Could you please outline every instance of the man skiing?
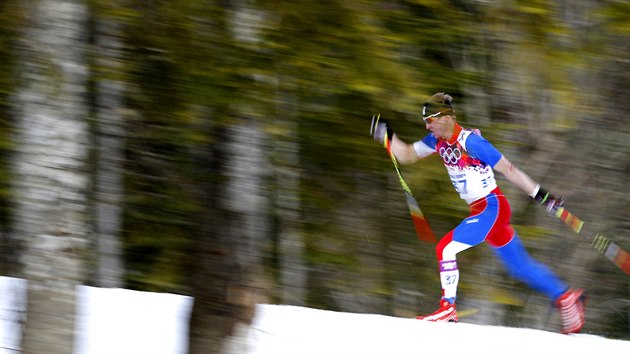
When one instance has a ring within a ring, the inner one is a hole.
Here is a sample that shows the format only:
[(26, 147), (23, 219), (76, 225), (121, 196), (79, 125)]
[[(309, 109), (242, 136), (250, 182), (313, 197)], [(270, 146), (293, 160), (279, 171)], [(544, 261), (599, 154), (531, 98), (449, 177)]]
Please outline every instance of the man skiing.
[(450, 94), (436, 93), (422, 107), (422, 117), (426, 128), (430, 133), (420, 140), (409, 145), (396, 136), (386, 121), (382, 120), (374, 122), (371, 130), (376, 141), (382, 144), (387, 136), (393, 153), (401, 164), (408, 164), (436, 153), (441, 157), (454, 187), (470, 208), (470, 215), (456, 227), (441, 238), (436, 247), (442, 290), (442, 296), (438, 310), (431, 314), (416, 317), (420, 320), (442, 322), (457, 322), (456, 295), (459, 278), (456, 254), (484, 242), (491, 247), (513, 277), (546, 295), (559, 310), (563, 326), (562, 333), (579, 333), (584, 326), (585, 316), (583, 289), (571, 289), (546, 266), (530, 257), (521, 242), (516, 232), (510, 224), (511, 210), (507, 199), (496, 184), (493, 170), (500, 172), (509, 181), (551, 212), (563, 206), (564, 200), (551, 194), (513, 164), (475, 130), (462, 128), (457, 122)]

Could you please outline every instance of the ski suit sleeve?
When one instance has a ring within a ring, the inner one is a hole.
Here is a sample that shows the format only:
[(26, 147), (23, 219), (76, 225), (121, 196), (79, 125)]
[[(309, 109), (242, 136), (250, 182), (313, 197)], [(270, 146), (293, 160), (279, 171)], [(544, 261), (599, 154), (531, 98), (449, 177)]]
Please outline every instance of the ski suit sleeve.
[(433, 134), (428, 134), (421, 140), (414, 142), (413, 146), (416, 153), (419, 158), (424, 158), (436, 152), (435, 148), (437, 140)]
[(503, 156), (491, 143), (481, 136), (477, 134), (471, 134), (466, 141), (466, 145), (465, 148), (469, 155), (489, 165), (494, 168), (501, 158)]

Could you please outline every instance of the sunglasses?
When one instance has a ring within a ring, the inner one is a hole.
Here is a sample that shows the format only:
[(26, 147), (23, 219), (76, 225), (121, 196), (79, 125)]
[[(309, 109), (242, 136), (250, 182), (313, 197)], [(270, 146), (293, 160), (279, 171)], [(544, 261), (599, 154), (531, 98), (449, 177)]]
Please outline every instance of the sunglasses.
[(438, 112), (433, 114), (422, 118), (424, 122), (424, 123), (429, 124), (433, 123), (436, 119), (440, 118), (440, 116), (442, 113), (443, 112)]

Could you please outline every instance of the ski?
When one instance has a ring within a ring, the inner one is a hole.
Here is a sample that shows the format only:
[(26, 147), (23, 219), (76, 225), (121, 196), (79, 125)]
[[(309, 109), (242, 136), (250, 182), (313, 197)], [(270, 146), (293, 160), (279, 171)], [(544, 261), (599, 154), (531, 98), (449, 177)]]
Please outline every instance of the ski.
[[(591, 241), (591, 246), (599, 253), (603, 255), (627, 275), (630, 276), (630, 254), (616, 243), (611, 240), (602, 233), (597, 232)], [(573, 230), (575, 233), (580, 234), (585, 224), (581, 219), (574, 215), (563, 207), (557, 209), (553, 216), (557, 217)]]
[[(405, 180), (399, 167), (398, 161), (393, 153), (390, 145), (391, 141), (386, 131), (384, 139), (384, 145), (391, 159), (398, 176), (402, 188), (406, 196), (406, 200), (413, 223), (416, 233), (420, 241), (432, 243), (436, 243), (437, 240), (430, 227), (408, 185)], [(372, 117), (372, 126), (376, 126), (380, 118), (380, 114)]]

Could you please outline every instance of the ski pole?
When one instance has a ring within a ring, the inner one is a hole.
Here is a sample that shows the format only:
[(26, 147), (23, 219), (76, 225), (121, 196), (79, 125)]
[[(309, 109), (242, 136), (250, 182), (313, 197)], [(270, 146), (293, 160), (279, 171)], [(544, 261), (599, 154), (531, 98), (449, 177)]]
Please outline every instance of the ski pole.
[[(430, 227), (410, 189), (404, 178), (399, 168), (398, 162), (392, 151), (390, 143), (390, 138), (385, 131), (384, 145), (391, 159), (398, 176), (402, 188), (405, 194), (407, 203), (413, 223), (416, 233), (420, 241), (432, 243), (436, 243), (437, 240)], [(372, 117), (372, 126), (375, 126), (380, 118), (380, 114)]]
[[(591, 246), (601, 254), (602, 254), (616, 266), (623, 271), (626, 275), (630, 276), (630, 254), (616, 243), (611, 240), (601, 233), (597, 232), (591, 241)], [(580, 234), (585, 223), (563, 207), (559, 207), (553, 215), (557, 217), (572, 229), (575, 233)]]

